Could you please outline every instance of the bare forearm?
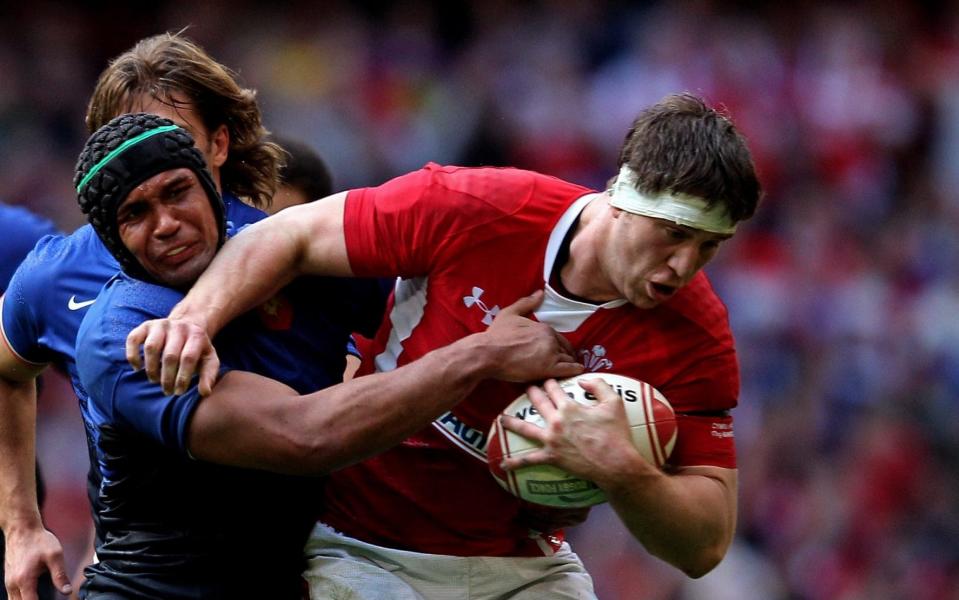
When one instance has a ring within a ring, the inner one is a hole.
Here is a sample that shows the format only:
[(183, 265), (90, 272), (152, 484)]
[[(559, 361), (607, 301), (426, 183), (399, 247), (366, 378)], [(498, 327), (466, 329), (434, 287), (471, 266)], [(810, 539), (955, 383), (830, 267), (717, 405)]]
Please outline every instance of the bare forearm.
[(483, 379), (491, 378), (512, 381), (537, 381), (549, 377), (566, 377), (582, 373), (582, 365), (575, 360), (557, 334), (550, 327), (519, 316), (532, 310), (541, 301), (541, 292), (521, 299), (500, 311), (493, 324), (484, 332), (472, 334), (392, 371), (361, 377), (302, 397), (281, 383), (255, 374), (232, 371), (225, 374), (197, 407), (190, 422), (188, 441), (192, 455), (209, 461), (294, 474), (321, 474), (349, 465), (396, 444), (423, 427), (467, 395)]
[(305, 398), (310, 404), (311, 419), (303, 421), (303, 436), (311, 436), (320, 443), (309, 463), (311, 471), (328, 472), (362, 460), (397, 444), (425, 426), (442, 413), (451, 408), (473, 390), (477, 383), (494, 374), (496, 363), (495, 351), (484, 345), (480, 336), (471, 336), (442, 349), (436, 350), (409, 364), (388, 373), (378, 373), (354, 379)]
[(35, 384), (33, 380), (16, 382), (0, 377), (0, 526), (5, 532), (20, 525), (39, 526), (40, 518), (36, 492), (35, 450), (36, 398)]
[(646, 463), (637, 463), (635, 467), (625, 470), (619, 482), (603, 484), (610, 503), (629, 530), (649, 552), (682, 570), (691, 577), (702, 576), (716, 566), (725, 554), (731, 541), (735, 527), (735, 471), (727, 471), (724, 480), (693, 473), (668, 475)]
[(214, 334), (233, 318), (266, 300), (294, 277), (299, 255), (296, 243), (281, 229), (264, 222), (253, 225), (226, 243), (206, 271), (194, 285), (189, 293), (171, 312), (170, 318), (186, 317), (205, 326), (210, 335)]
[(195, 457), (213, 462), (298, 475), (320, 475), (359, 461), (400, 442), (467, 395), (479, 381), (495, 371), (496, 351), (483, 343), (487, 338), (478, 333), (428, 355), (410, 364), (388, 373), (368, 375), (302, 397), (281, 383), (249, 373), (230, 372), (215, 386), (212, 394), (200, 402), (190, 422), (189, 449)]

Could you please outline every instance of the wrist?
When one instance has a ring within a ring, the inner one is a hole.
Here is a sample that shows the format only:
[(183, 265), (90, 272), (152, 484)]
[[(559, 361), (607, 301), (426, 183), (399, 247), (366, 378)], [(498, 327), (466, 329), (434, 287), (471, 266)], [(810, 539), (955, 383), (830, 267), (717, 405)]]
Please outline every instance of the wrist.
[(638, 487), (645, 489), (654, 489), (656, 480), (667, 475), (643, 457), (636, 448), (630, 443), (619, 446), (611, 446), (607, 448), (604, 464), (595, 470), (592, 479), (607, 495), (614, 496), (628, 489), (633, 491)]
[(32, 509), (28, 507), (5, 509), (3, 518), (0, 522), (0, 529), (8, 537), (22, 531), (41, 529), (43, 528), (42, 518), (38, 508), (34, 506)]
[(494, 378), (499, 368), (499, 354), (495, 345), (488, 343), (486, 333), (475, 333), (460, 339), (447, 347), (449, 353), (443, 357), (444, 364), (459, 375), (474, 382), (478, 382), (484, 379)]
[(188, 322), (200, 328), (213, 338), (211, 328), (217, 325), (202, 307), (194, 307), (185, 299), (173, 307), (168, 317), (170, 319), (174, 319)]

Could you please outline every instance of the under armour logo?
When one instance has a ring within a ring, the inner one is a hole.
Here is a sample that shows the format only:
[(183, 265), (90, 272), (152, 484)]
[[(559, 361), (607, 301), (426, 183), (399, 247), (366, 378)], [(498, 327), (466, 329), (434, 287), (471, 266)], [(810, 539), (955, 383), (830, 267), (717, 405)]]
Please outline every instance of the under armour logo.
[(612, 369), (613, 365), (612, 361), (605, 357), (606, 353), (606, 349), (601, 345), (595, 345), (590, 349), (579, 351), (582, 363), (590, 372), (595, 372), (601, 369)]
[(485, 314), (482, 323), (488, 326), (492, 324), (493, 320), (500, 310), (500, 306), (496, 305), (490, 308), (480, 299), (484, 291), (482, 288), (476, 287), (472, 287), (472, 295), (463, 297), (463, 301), (466, 307), (478, 306)]

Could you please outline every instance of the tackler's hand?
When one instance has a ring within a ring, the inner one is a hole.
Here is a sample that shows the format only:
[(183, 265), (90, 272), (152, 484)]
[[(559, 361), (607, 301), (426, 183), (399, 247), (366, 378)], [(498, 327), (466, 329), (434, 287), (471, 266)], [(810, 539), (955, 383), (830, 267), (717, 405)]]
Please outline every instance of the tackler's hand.
[(201, 395), (209, 395), (216, 380), (219, 369), (219, 359), (210, 339), (204, 328), (190, 321), (179, 319), (167, 318), (147, 321), (138, 326), (128, 335), (126, 343), (126, 358), (135, 369), (144, 368), (150, 381), (161, 384), (165, 394), (182, 394), (188, 389), (194, 374), (199, 373), (198, 387)]
[(540, 381), (550, 377), (563, 378), (575, 376), (583, 372), (584, 366), (576, 360), (572, 346), (564, 337), (547, 325), (527, 318), (542, 302), (544, 292), (540, 290), (515, 302), (499, 311), (488, 330), (483, 334), (499, 355), (498, 368), (494, 374), (494, 378), (516, 382)]

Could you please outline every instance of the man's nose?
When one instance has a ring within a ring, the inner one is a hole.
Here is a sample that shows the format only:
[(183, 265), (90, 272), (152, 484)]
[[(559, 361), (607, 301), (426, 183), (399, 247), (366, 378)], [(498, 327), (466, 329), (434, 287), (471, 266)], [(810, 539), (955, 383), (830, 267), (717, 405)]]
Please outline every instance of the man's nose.
[(681, 278), (685, 281), (692, 277), (700, 267), (700, 252), (698, 246), (691, 244), (687, 244), (679, 247), (670, 257), (667, 263), (670, 268)]
[(180, 220), (173, 211), (167, 208), (161, 208), (158, 212), (156, 224), (153, 234), (158, 237), (165, 237), (173, 234), (177, 232), (180, 226)]

